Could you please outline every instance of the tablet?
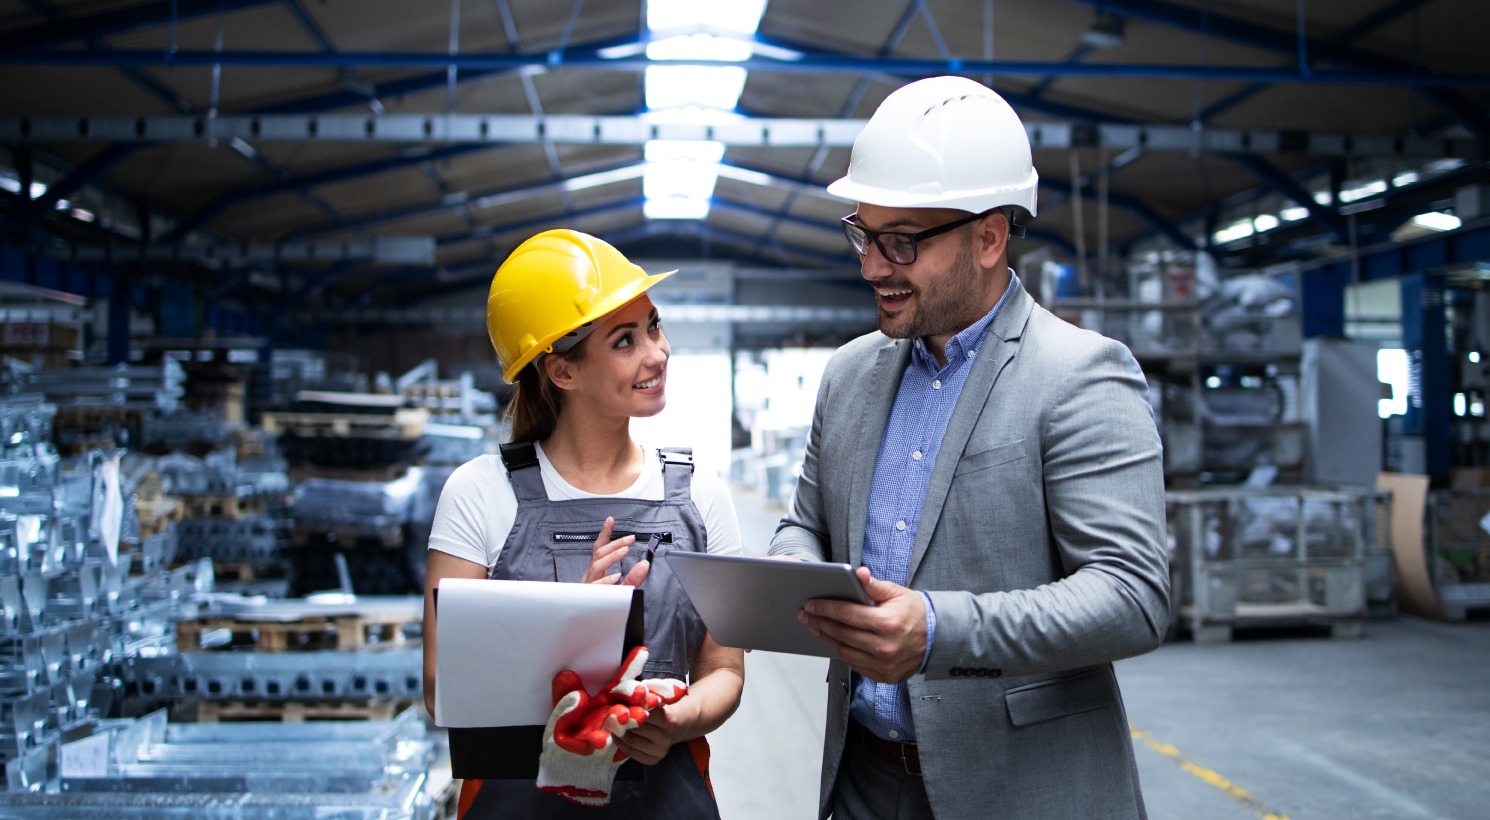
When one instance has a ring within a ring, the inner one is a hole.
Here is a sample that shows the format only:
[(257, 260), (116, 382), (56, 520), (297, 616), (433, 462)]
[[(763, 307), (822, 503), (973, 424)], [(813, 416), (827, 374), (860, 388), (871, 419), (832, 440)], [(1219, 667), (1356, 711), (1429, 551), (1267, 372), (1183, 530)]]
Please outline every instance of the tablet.
[(872, 603), (849, 565), (677, 551), (665, 552), (671, 568), (698, 611), (714, 640), (723, 646), (835, 658), (835, 653), (796, 619), (806, 601), (818, 597)]

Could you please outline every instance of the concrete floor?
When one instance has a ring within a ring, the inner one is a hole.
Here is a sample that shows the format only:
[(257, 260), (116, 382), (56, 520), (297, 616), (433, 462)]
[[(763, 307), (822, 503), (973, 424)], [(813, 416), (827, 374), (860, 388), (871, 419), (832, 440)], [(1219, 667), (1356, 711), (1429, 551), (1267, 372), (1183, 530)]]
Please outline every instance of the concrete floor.
[[(1118, 663), (1149, 815), (1152, 820), (1312, 820), (1328, 818), (1490, 818), (1490, 618), (1449, 625), (1404, 616), (1367, 622), (1364, 638), (1333, 640), (1318, 633), (1243, 634), (1229, 644), (1170, 643), (1151, 654)], [(747, 655), (747, 683), (740, 711), (713, 736), (713, 780), (725, 820), (813, 818), (816, 808), (825, 703), (825, 660), (771, 653)], [(748, 552), (764, 552), (781, 511), (749, 492), (734, 494)]]

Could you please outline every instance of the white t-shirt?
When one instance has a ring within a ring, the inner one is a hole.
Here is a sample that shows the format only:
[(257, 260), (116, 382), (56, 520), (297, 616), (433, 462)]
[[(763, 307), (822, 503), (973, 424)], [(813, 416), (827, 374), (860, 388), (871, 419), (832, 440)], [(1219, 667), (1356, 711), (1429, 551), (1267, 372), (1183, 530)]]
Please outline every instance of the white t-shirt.
[[(500, 455), (482, 455), (462, 465), (450, 475), (440, 495), (429, 540), (429, 547), (488, 567), (494, 566), (514, 524), (518, 503)], [(716, 475), (695, 469), (691, 483), (691, 496), (702, 517), (707, 537), (706, 552), (718, 554), (742, 554), (740, 529), (726, 485)], [(615, 494), (594, 494), (573, 487), (556, 471), (541, 447), (535, 445), (542, 480), (549, 500), (608, 497), (663, 501), (666, 490), (659, 458), (645, 458), (641, 473), (632, 486)]]

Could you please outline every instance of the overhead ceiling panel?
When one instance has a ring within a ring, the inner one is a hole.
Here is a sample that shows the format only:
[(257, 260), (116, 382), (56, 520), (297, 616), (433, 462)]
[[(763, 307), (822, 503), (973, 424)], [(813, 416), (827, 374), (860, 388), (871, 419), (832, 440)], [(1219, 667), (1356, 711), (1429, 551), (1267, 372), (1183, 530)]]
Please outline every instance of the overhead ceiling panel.
[(302, 225), (320, 223), (327, 218), (324, 212), (292, 192), (251, 201), (230, 209), (213, 222), (213, 226), (230, 235), (247, 241), (274, 242), (291, 230)]

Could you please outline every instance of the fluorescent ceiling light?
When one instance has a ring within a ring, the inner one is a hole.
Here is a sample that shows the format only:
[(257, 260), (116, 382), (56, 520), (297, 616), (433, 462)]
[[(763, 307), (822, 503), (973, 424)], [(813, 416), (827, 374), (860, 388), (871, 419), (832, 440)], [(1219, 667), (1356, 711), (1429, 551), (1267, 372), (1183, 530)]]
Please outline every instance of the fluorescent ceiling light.
[(734, 109), (737, 104), (748, 73), (745, 69), (735, 67), (653, 66), (646, 69), (644, 82), (646, 107), (655, 110), (691, 106), (728, 111)]
[(600, 49), (595, 53), (602, 59), (619, 59), (636, 56), (646, 51), (646, 44), (642, 42), (636, 42)]
[(631, 180), (643, 175), (645, 166), (639, 163), (635, 165), (575, 177), (565, 180), (561, 185), (561, 189), (568, 192), (583, 190), (622, 181)]
[[(660, 37), (647, 45), (646, 54), (651, 60), (743, 60), (751, 57), (754, 36), (768, 0), (739, 0), (729, 3), (706, 3), (695, 0), (646, 0), (647, 31)], [(724, 150), (722, 142), (654, 140), (645, 145), (644, 214), (648, 219), (701, 219), (707, 216)], [(715, 124), (739, 118), (735, 113), (747, 76), (746, 69), (728, 66), (648, 66), (643, 79), (648, 121)]]
[(1255, 230), (1251, 220), (1244, 220), (1228, 227), (1217, 231), (1214, 236), (1216, 244), (1224, 244), (1254, 235)]
[(1376, 179), (1348, 189), (1342, 190), (1339, 195), (1340, 201), (1346, 203), (1366, 198), (1378, 194), (1386, 192), (1388, 187), (1385, 179)]
[(1428, 212), (1413, 217), (1412, 223), (1421, 227), (1436, 231), (1449, 231), (1459, 228), (1463, 222), (1457, 216), (1444, 212)]
[(1308, 218), (1309, 212), (1307, 208), (1294, 206), (1285, 208), (1279, 213), (1283, 220), (1288, 221), (1296, 221)]
[(1408, 171), (1399, 174), (1393, 177), (1392, 182), (1393, 187), (1400, 187), (1417, 182), (1420, 178), (1418, 172)]
[(680, 197), (648, 199), (643, 204), (644, 216), (648, 219), (703, 219), (707, 217), (710, 205), (709, 200), (703, 200)]
[(1269, 214), (1264, 214), (1257, 217), (1253, 220), (1253, 226), (1257, 232), (1263, 232), (1277, 228), (1280, 223), (1278, 218)]
[(772, 187), (777, 184), (777, 180), (768, 174), (756, 171), (721, 164), (718, 169), (718, 175), (734, 180), (763, 187)]
[(671, 37), (648, 44), (646, 50), (647, 58), (654, 60), (710, 60), (743, 61), (752, 55), (751, 43), (702, 33)]
[(717, 180), (719, 163), (724, 154), (724, 144), (708, 141), (652, 140), (644, 148), (646, 163), (643, 179), (644, 213), (650, 219), (701, 219), (708, 215), (710, 200)]
[(728, 3), (700, 2), (696, 0), (647, 0), (646, 22), (649, 30), (657, 31), (688, 26), (708, 26), (752, 35), (757, 29), (766, 4), (767, 0), (738, 0)]

